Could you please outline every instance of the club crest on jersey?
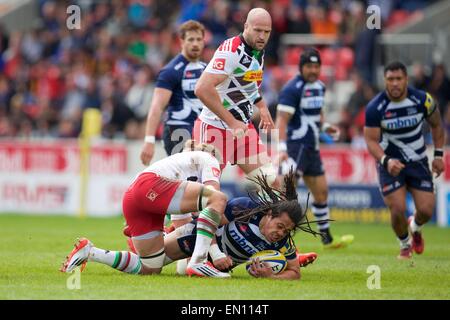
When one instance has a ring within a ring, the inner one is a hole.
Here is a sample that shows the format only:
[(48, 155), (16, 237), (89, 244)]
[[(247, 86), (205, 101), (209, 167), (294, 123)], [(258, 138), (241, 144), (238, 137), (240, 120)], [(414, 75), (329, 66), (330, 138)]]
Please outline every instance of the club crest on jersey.
[(258, 82), (262, 81), (263, 77), (263, 72), (262, 70), (258, 70), (256, 71), (247, 71), (244, 75), (243, 79), (244, 81), (253, 82)]
[(193, 72), (189, 71), (188, 70), (185, 74), (185, 78), (194, 78), (195, 76), (195, 74)]
[(149, 191), (146, 196), (149, 200), (153, 202), (159, 195), (159, 194), (152, 190), (149, 190)]
[(216, 58), (213, 63), (213, 64), (212, 68), (216, 70), (224, 70), (225, 64), (225, 59), (223, 58)]
[(385, 118), (391, 118), (396, 116), (396, 113), (388, 111), (389, 112), (385, 113)]
[(212, 167), (212, 172), (215, 177), (219, 178), (220, 176), (220, 170), (214, 167)]
[(240, 231), (244, 233), (246, 233), (248, 229), (248, 226), (245, 224), (241, 224), (239, 227)]

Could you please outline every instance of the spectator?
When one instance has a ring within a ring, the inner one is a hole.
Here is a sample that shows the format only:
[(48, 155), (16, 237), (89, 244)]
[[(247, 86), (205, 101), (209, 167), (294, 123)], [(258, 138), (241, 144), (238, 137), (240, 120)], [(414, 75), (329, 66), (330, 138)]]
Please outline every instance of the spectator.
[(0, 56), (4, 55), (3, 54), (7, 49), (9, 45), (9, 36), (4, 26), (5, 25), (0, 24)]
[(430, 93), (436, 100), (439, 106), (442, 115), (446, 114), (446, 110), (450, 101), (450, 81), (446, 73), (445, 66), (442, 64), (438, 64), (434, 66), (431, 77), (431, 80), (428, 87)]
[(9, 112), (9, 107), (11, 98), (13, 94), (13, 90), (12, 89), (11, 84), (5, 76), (0, 74), (0, 117), (2, 116), (6, 116)]
[(131, 0), (128, 9), (128, 16), (130, 24), (136, 28), (141, 29), (147, 26), (152, 16), (153, 10), (152, 6), (153, 0)]
[(323, 35), (332, 36), (337, 36), (337, 24), (329, 18), (329, 12), (326, 7), (320, 6), (311, 6), (309, 10), (310, 10), (310, 18), (312, 30), (312, 33), (319, 36)]
[(355, 39), (355, 65), (356, 69), (360, 71), (362, 76), (364, 80), (371, 84), (375, 84), (375, 45), (376, 37), (381, 31), (377, 29), (371, 29), (363, 28), (357, 35)]
[(203, 16), (204, 15), (207, 8), (207, 1), (205, 0), (181, 0), (180, 2), (181, 6), (179, 19), (177, 20), (177, 24), (181, 24), (189, 20), (194, 20), (199, 21)]
[(132, 112), (137, 120), (140, 122), (145, 121), (146, 117), (147, 117), (148, 107), (151, 103), (154, 87), (152, 76), (150, 73), (149, 68), (140, 68), (136, 73), (134, 77), (134, 83), (128, 91), (125, 100), (128, 107)]
[(362, 31), (365, 26), (366, 19), (364, 5), (360, 2), (356, 1), (352, 1), (348, 7), (343, 9), (342, 16), (343, 14), (341, 21), (339, 25), (339, 31), (340, 43), (345, 46), (348, 46), (354, 48), (356, 36), (358, 34)]
[(229, 25), (228, 18), (229, 11), (229, 7), (226, 2), (218, 1), (214, 1), (212, 6), (209, 6), (200, 22), (204, 24), (206, 29), (211, 32), (212, 38), (209, 44), (214, 47), (218, 47), (226, 38)]
[(346, 142), (350, 142), (358, 136), (358, 132), (364, 127), (364, 120), (365, 108), (367, 104), (375, 95), (375, 89), (364, 80), (358, 72), (352, 72), (351, 79), (355, 86), (353, 93), (350, 96), (342, 113), (341, 129), (347, 133), (343, 136), (347, 139), (342, 141)]
[[(365, 28), (365, 4), (382, 4), (382, 15), (387, 19), (392, 10), (403, 9), (411, 11), (424, 6), (426, 1), (370, 1), (345, 0), (331, 1), (279, 0), (275, 1), (193, 0), (149, 0), (109, 1), (83, 0), (73, 2), (81, 7), (81, 28), (70, 30), (66, 28), (68, 1), (40, 0), (38, 5), (41, 22), (40, 27), (24, 32), (15, 31), (8, 33), (5, 27), (0, 23), (0, 117), (4, 134), (27, 136), (73, 136), (71, 125), (75, 132), (79, 131), (82, 111), (88, 107), (99, 107), (102, 113), (105, 137), (137, 137), (141, 129), (134, 130), (136, 122), (130, 122), (126, 136), (124, 131), (127, 123), (132, 119), (138, 123), (144, 115), (139, 102), (152, 85), (152, 78), (180, 49), (180, 43), (175, 40), (177, 25), (184, 19), (195, 16), (205, 22), (208, 28), (203, 61), (209, 61), (217, 45), (225, 39), (239, 33), (247, 13), (254, 7), (263, 7), (270, 10), (273, 17), (273, 37), (266, 48), (265, 74), (270, 75), (271, 69), (278, 67), (276, 81), (262, 91), (269, 101), (276, 98), (276, 90), (291, 74), (290, 66), (284, 66), (280, 51), (280, 40), (283, 33), (323, 34), (339, 36), (337, 44), (348, 46), (355, 50), (355, 66), (367, 84), (374, 84), (374, 40), (378, 31), (372, 31)], [(446, 100), (445, 87), (448, 82), (440, 70), (435, 69), (433, 84), (426, 75), (417, 76), (418, 87), (431, 85), (437, 100)], [(347, 127), (349, 139), (352, 134), (349, 119), (360, 119), (353, 115), (341, 123)], [(326, 75), (337, 74), (330, 65), (323, 65)], [(361, 102), (352, 101), (349, 108), (356, 113)], [(446, 117), (447, 104), (440, 102)], [(61, 120), (74, 122), (59, 125)], [(365, 96), (360, 91), (359, 98)]]
[(287, 20), (287, 33), (294, 33), (307, 34), (311, 33), (311, 25), (308, 19), (305, 14), (304, 10), (299, 6), (295, 5), (291, 5), (288, 11)]
[(425, 66), (422, 64), (418, 62), (417, 62), (413, 64), (412, 80), (414, 88), (415, 87), (418, 89), (426, 91), (431, 81), (431, 79), (429, 75), (427, 75)]

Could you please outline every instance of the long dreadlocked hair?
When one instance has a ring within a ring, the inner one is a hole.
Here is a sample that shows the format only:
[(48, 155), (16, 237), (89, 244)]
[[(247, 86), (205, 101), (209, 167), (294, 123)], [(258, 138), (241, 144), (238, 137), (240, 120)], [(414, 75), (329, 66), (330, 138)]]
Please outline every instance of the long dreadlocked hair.
[(248, 193), (249, 196), (258, 206), (252, 209), (238, 209), (233, 211), (236, 221), (247, 223), (256, 215), (265, 215), (269, 214), (274, 217), (280, 216), (282, 212), (286, 212), (295, 226), (293, 232), (300, 230), (311, 234), (315, 236), (319, 235), (323, 235), (319, 232), (314, 231), (311, 227), (310, 223), (315, 223), (318, 221), (309, 221), (307, 217), (307, 213), (309, 198), (309, 192), (307, 198), (305, 211), (298, 201), (298, 195), (296, 189), (296, 184), (297, 178), (292, 167), (291, 167), (288, 174), (284, 175), (284, 190), (279, 190), (272, 187), (268, 183), (265, 175), (259, 175), (254, 178), (247, 178), (258, 186), (261, 190), (253, 194)]

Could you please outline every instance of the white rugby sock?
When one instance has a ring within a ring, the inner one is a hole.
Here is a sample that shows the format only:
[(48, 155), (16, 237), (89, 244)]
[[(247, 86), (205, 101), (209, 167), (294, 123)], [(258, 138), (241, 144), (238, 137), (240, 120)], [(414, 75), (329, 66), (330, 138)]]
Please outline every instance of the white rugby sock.
[(139, 256), (131, 252), (123, 251), (113, 251), (105, 250), (94, 247), (90, 250), (89, 260), (92, 261), (104, 264), (123, 272), (133, 274), (139, 274), (142, 268)]
[(329, 229), (330, 225), (328, 221), (330, 218), (328, 205), (326, 203), (324, 204), (319, 204), (313, 203), (311, 207), (313, 213), (315, 217), (318, 222), (318, 227), (320, 231), (324, 231), (328, 229)]
[(424, 225), (418, 225), (416, 222), (415, 217), (414, 215), (412, 220), (411, 218), (410, 226), (411, 230), (413, 233), (416, 232), (421, 232), (421, 230), (423, 226)]
[(399, 239), (401, 249), (404, 249), (410, 247), (410, 237), (408, 232), (405, 236), (399, 237), (398, 236), (398, 241)]
[(209, 208), (206, 208), (201, 211), (197, 220), (197, 226), (196, 241), (194, 251), (190, 260), (189, 265), (202, 263), (206, 260), (211, 242), (220, 222), (220, 214)]

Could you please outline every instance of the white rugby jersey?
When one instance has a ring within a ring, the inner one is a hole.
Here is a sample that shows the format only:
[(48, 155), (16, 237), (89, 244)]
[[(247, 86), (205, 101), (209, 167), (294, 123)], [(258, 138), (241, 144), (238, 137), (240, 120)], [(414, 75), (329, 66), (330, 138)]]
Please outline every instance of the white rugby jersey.
[[(216, 51), (214, 55), (204, 72), (227, 75), (229, 77), (216, 87), (223, 105), (236, 119), (249, 124), (253, 111), (253, 105), (261, 100), (261, 96), (259, 92), (263, 77), (264, 51), (255, 50), (246, 43), (242, 35), (238, 35), (223, 42)], [(204, 106), (199, 117), (202, 121), (210, 125), (224, 129), (229, 127), (216, 114)]]
[(221, 175), (220, 166), (218, 160), (209, 153), (201, 151), (191, 151), (187, 152), (181, 152), (160, 160), (152, 164), (141, 173), (148, 172), (152, 172), (169, 179), (182, 180), (187, 180), (196, 181), (200, 183), (203, 183), (207, 181), (214, 181), (219, 183), (220, 173)]

